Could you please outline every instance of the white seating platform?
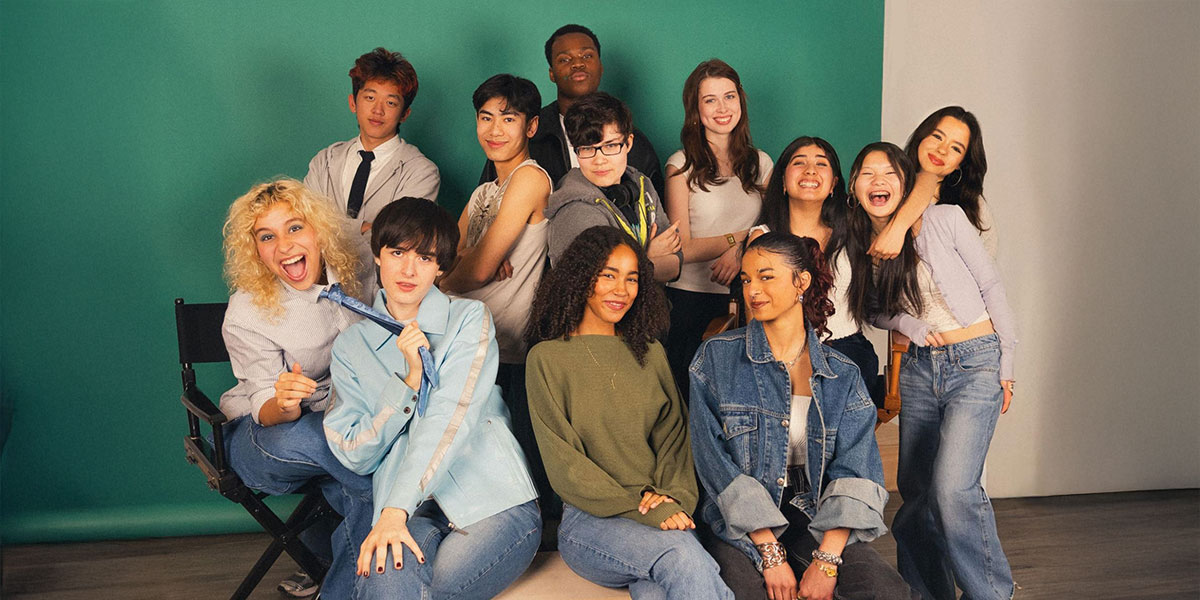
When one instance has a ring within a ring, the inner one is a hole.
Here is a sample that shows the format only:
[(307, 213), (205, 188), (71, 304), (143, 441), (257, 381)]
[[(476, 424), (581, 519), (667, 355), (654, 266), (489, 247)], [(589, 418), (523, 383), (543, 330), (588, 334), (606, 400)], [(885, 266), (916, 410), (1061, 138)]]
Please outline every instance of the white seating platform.
[(557, 552), (539, 552), (526, 572), (515, 582), (496, 598), (500, 600), (614, 600), (618, 599), (627, 600), (631, 598), (628, 590), (608, 588), (591, 583), (573, 572), (563, 561)]

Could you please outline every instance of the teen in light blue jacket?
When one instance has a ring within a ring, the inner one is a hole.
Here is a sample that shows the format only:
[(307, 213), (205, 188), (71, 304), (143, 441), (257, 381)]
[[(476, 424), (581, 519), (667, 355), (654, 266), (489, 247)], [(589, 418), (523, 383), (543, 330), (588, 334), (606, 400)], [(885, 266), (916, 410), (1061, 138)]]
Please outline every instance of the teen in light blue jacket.
[[(499, 356), (491, 316), (482, 302), (448, 297), (432, 286), (435, 279), (454, 261), (459, 231), (445, 210), (424, 199), (404, 198), (383, 209), (373, 227), (372, 244), (382, 286), (373, 307), (407, 325), (397, 337), (369, 319), (348, 328), (335, 342), (331, 368), (336, 398), (324, 417), (326, 436), (335, 455), (354, 472), (373, 475), (375, 516), (373, 528), (360, 549), (356, 590), (361, 598), (493, 597), (515, 580), (531, 562), (540, 541), (540, 517), (525, 459), (510, 429), (509, 415), (495, 382)], [(422, 368), (419, 347), (429, 348), (438, 376), (425, 407), (418, 406)]]

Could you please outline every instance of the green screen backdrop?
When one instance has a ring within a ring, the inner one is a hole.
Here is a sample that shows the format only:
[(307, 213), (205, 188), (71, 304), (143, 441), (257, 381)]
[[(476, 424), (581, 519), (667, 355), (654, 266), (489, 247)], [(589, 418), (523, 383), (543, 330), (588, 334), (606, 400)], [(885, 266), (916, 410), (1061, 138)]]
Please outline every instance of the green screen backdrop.
[[(715, 55), (739, 69), (747, 93), (753, 137), (773, 158), (795, 135), (814, 134), (831, 140), (847, 166), (860, 146), (879, 138), (884, 2), (763, 2), (752, 7), (708, 0), (656, 3), (615, 0), (585, 3), (361, 2), (348, 9), (331, 2), (40, 1), (4, 0), (0, 5), (0, 266), (4, 281), (0, 301), (0, 527), (5, 543), (158, 536), (253, 530), (258, 527), (242, 509), (208, 490), (199, 471), (184, 461), (181, 440), (185, 433), (171, 300), (222, 301), (229, 295), (221, 274), (221, 227), (228, 204), (255, 182), (283, 174), (302, 179), (310, 157), (328, 144), (357, 134), (346, 100), (353, 59), (378, 45), (403, 52), (416, 67), (421, 88), (401, 133), (439, 166), (443, 180), (439, 202), (458, 215), (476, 182), (484, 156), (475, 139), (471, 93), (487, 76), (506, 71), (534, 80), (547, 102), (555, 97), (541, 48), (547, 36), (561, 24), (577, 22), (591, 27), (601, 40), (605, 90), (626, 100), (663, 161), (679, 147), (682, 84), (694, 65)], [(226, 372), (200, 373), (209, 396), (216, 398), (231, 383)]]

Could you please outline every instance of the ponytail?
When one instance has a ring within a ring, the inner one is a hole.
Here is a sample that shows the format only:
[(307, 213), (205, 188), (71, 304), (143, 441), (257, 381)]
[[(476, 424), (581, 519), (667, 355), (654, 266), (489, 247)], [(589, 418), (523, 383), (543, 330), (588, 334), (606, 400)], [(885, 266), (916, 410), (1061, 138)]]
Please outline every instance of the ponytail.
[(758, 248), (780, 255), (797, 277), (800, 272), (807, 271), (811, 277), (809, 288), (804, 292), (802, 304), (805, 321), (816, 333), (818, 338), (830, 335), (827, 325), (828, 317), (834, 313), (834, 305), (829, 296), (833, 286), (833, 276), (828, 267), (824, 254), (815, 240), (808, 237), (799, 237), (786, 232), (772, 231), (757, 237), (747, 246), (747, 250)]

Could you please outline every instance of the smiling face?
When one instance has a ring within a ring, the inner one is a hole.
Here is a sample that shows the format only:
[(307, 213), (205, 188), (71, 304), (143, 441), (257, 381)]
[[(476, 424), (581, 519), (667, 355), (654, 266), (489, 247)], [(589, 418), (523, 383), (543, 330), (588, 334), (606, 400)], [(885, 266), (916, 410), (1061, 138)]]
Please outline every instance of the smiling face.
[(309, 289), (320, 279), (322, 271), (321, 248), (314, 229), (294, 211), (291, 205), (285, 202), (280, 202), (273, 205), (255, 220), (253, 230), (259, 260), (282, 281), (293, 288), (302, 291)]
[(599, 87), (603, 69), (598, 50), (590, 37), (582, 33), (567, 33), (556, 38), (551, 47), (551, 64), (549, 72), (550, 78), (557, 86), (559, 95), (568, 98), (575, 99), (596, 91)]
[(821, 203), (831, 194), (837, 180), (825, 150), (816, 144), (799, 147), (791, 157), (787, 165), (784, 176), (784, 189), (789, 198), (796, 201)]
[(956, 118), (947, 116), (941, 118), (934, 130), (919, 143), (917, 152), (920, 169), (942, 177), (947, 176), (960, 166), (966, 154), (970, 140), (970, 130), (967, 124)]
[(408, 320), (416, 317), (420, 304), (438, 276), (442, 273), (433, 254), (422, 254), (410, 247), (396, 247), (383, 246), (375, 260), (379, 268), (379, 275), (386, 298), (388, 312), (397, 320)]
[(698, 111), (701, 124), (709, 134), (724, 135), (731, 133), (741, 119), (741, 104), (736, 84), (729, 79), (722, 77), (710, 77), (701, 81), (699, 88), (699, 102)]
[(782, 316), (788, 315), (790, 311), (799, 311), (802, 318), (803, 306), (797, 299), (808, 287), (812, 276), (805, 270), (797, 275), (780, 254), (753, 247), (743, 258), (741, 275), (745, 305), (749, 308), (752, 318), (764, 323), (768, 323)]
[(357, 94), (349, 95), (349, 107), (356, 117), (364, 150), (371, 151), (380, 144), (396, 136), (398, 127), (407, 117), (410, 111), (404, 104), (404, 100), (398, 84), (387, 80), (373, 79), (367, 81)]
[(503, 163), (524, 156), (526, 152), (528, 139), (533, 136), (537, 128), (537, 116), (527, 122), (525, 115), (510, 108), (504, 98), (498, 96), (490, 99), (481, 106), (476, 116), (477, 139), (489, 160), (498, 163)]
[(853, 189), (855, 197), (877, 228), (888, 221), (903, 200), (904, 184), (900, 171), (890, 161), (885, 152), (877, 150), (869, 153), (865, 156), (853, 183)]
[(582, 319), (578, 329), (580, 333), (601, 333), (611, 334), (615, 332), (615, 325), (624, 318), (638, 294), (639, 277), (637, 255), (628, 245), (622, 244), (615, 247), (608, 257), (597, 278), (591, 294), (588, 298)]
[[(604, 124), (602, 139), (600, 143), (590, 146), (576, 147), (577, 156), (581, 171), (589, 182), (600, 188), (617, 184), (626, 170), (628, 156), (633, 140), (633, 135), (622, 135), (615, 123)], [(587, 158), (577, 155), (581, 150), (586, 153), (585, 147), (595, 149), (595, 154)], [(604, 154), (605, 151), (614, 151), (619, 144), (620, 148), (612, 155)]]

